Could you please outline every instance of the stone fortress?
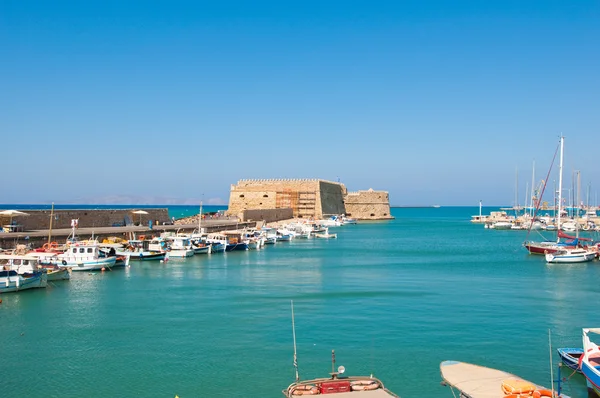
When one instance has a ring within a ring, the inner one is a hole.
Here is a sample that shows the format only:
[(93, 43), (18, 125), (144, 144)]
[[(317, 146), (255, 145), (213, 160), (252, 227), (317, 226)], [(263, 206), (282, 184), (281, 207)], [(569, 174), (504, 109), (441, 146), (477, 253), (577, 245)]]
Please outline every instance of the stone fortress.
[(271, 221), (277, 219), (291, 218), (320, 219), (335, 215), (345, 214), (346, 216), (362, 220), (384, 220), (393, 218), (390, 213), (389, 196), (388, 192), (371, 190), (352, 192), (348, 192), (344, 184), (318, 179), (245, 179), (231, 186), (228, 210), (229, 215), (236, 216), (243, 221), (251, 219)]

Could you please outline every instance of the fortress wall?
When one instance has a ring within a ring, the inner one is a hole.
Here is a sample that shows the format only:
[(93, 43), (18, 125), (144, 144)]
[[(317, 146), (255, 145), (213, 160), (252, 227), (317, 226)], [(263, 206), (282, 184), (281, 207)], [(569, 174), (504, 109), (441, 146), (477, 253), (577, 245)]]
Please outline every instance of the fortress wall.
[[(79, 209), (75, 210), (54, 210), (52, 226), (53, 229), (67, 228), (71, 228), (71, 219), (79, 219), (78, 224), (79, 228), (93, 227), (109, 227), (115, 225), (125, 225), (125, 221), (137, 224), (140, 222), (140, 215), (131, 213), (137, 209)], [(23, 226), (24, 231), (29, 231), (41, 229), (49, 229), (51, 210), (25, 210), (30, 216), (18, 216), (13, 218), (13, 222)], [(141, 221), (143, 225), (148, 225), (149, 220), (155, 221), (158, 220), (161, 224), (170, 220), (167, 208), (157, 208), (153, 209), (146, 208), (142, 209), (150, 214), (141, 214)], [(10, 219), (6, 217), (1, 218), (3, 225), (8, 224)]]
[(320, 214), (314, 215), (318, 218), (322, 218), (331, 215), (339, 215), (345, 213), (344, 201), (344, 197), (346, 193), (346, 189), (343, 184), (321, 181), (317, 197), (317, 203), (320, 203)]
[[(346, 191), (343, 184), (313, 179), (256, 179), (254, 180), (241, 180), (236, 184), (231, 186), (228, 214), (242, 218), (244, 210), (258, 209), (262, 210), (291, 208), (293, 212), (293, 217), (306, 218), (318, 218), (322, 217), (324, 205), (326, 210), (332, 212), (331, 214), (343, 214), (343, 195)], [(334, 213), (337, 209), (342, 211)]]
[(293, 210), (290, 208), (283, 209), (275, 209), (253, 210), (243, 210), (242, 215), (241, 221), (258, 221), (273, 222), (283, 220), (288, 220), (293, 218)]
[(389, 202), (389, 194), (385, 191), (375, 191), (371, 189), (367, 191), (350, 192), (346, 195), (345, 202), (346, 214), (351, 217), (363, 220), (371, 220), (392, 219)]
[(229, 204), (227, 214), (238, 216), (239, 218), (243, 218), (242, 211), (249, 209), (259, 209), (263, 210), (268, 209), (276, 209), (276, 197), (277, 195), (275, 191), (254, 189), (255, 190), (232, 189), (230, 195)]

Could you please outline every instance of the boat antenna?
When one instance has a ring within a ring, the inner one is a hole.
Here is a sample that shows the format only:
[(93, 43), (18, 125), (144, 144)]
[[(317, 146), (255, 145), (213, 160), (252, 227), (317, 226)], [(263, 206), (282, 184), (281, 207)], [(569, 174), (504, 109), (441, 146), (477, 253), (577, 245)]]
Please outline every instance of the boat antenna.
[(295, 328), (294, 311), (293, 300), (291, 300), (292, 321), (293, 340), (294, 350), (294, 355), (293, 364), (295, 369), (295, 373), (296, 381), (297, 383), (299, 380), (299, 375), (297, 357), (296, 337)]
[(551, 331), (549, 328), (548, 331), (549, 343), (550, 363), (550, 367), (551, 385), (551, 389), (553, 398), (555, 396), (554, 389), (554, 382), (553, 369), (552, 352), (551, 335)]

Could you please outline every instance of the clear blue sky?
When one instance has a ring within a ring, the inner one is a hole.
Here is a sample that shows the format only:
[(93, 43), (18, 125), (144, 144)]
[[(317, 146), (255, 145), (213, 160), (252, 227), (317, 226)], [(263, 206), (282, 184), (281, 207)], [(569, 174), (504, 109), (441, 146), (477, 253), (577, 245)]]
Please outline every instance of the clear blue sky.
[(389, 191), (392, 205), (478, 205), (511, 205), (515, 196), (515, 169), (519, 170), (520, 202), (531, 179), (532, 161), (536, 160), (536, 180), (546, 173), (561, 132), (565, 137), (565, 178), (570, 181), (572, 170), (581, 170), (584, 188), (591, 184), (593, 197), (600, 188), (599, 148), (600, 134), (600, 3), (596, 1), (306, 1), (51, 1), (5, 0), (0, 2), (0, 130), (4, 169), (0, 203), (75, 202), (197, 202), (201, 197), (208, 203), (227, 202), (231, 184), (242, 178), (319, 178), (343, 181), (350, 190), (374, 188)]

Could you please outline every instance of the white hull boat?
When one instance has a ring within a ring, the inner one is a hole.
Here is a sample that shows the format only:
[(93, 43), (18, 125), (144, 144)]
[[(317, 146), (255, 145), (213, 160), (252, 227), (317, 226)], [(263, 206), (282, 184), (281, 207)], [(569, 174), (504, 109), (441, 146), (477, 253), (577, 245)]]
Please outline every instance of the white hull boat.
[(17, 273), (17, 271), (11, 270), (0, 271), (0, 293), (14, 292), (34, 288), (45, 288), (47, 285), (47, 273), (44, 271), (35, 272), (31, 277), (25, 277)]
[[(551, 390), (531, 382), (522, 379), (510, 373), (499, 370), (457, 361), (443, 361), (440, 366), (441, 373), (443, 380), (443, 384), (459, 391), (461, 397), (478, 398), (482, 398), (529, 397), (548, 397), (553, 395)], [(555, 397), (569, 398), (565, 395), (561, 395), (559, 391)]]
[(553, 253), (549, 252), (545, 254), (546, 261), (549, 263), (577, 263), (588, 262), (593, 260), (597, 257), (597, 252), (581, 248), (576, 248), (574, 249), (560, 249)]
[(588, 389), (594, 391), (597, 396), (600, 396), (600, 349), (597, 344), (590, 340), (589, 333), (600, 334), (600, 329), (596, 328), (591, 328), (589, 329), (583, 329), (583, 354), (579, 360), (580, 369), (586, 380)]

